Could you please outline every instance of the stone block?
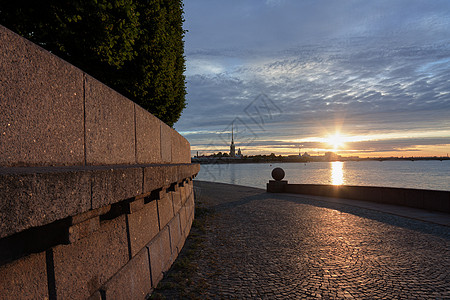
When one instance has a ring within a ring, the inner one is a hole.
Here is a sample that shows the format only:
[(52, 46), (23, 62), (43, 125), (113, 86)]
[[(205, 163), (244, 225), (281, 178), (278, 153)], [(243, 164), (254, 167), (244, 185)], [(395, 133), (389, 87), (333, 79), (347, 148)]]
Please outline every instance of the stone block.
[(380, 187), (379, 189), (381, 193), (381, 196), (378, 203), (382, 203), (394, 205), (400, 205), (401, 202), (404, 197), (404, 190), (405, 189), (397, 188)]
[(273, 180), (269, 180), (269, 183), (267, 183), (267, 187), (266, 188), (267, 192), (272, 193), (281, 193), (286, 192), (286, 187), (288, 182), (286, 180), (278, 181)]
[(161, 161), (164, 163), (171, 163), (172, 161), (172, 132), (175, 131), (166, 124), (162, 122), (161, 123)]
[(429, 210), (439, 211), (443, 212), (450, 213), (448, 209), (449, 203), (449, 198), (450, 192), (446, 191), (442, 191), (424, 190), (423, 193), (423, 208)]
[(181, 227), (182, 232), (184, 235), (187, 225), (188, 221), (188, 217), (186, 211), (186, 207), (184, 206), (182, 206), (179, 211)]
[(23, 38), (2, 26), (0, 26), (0, 96), (0, 165), (9, 167), (14, 166), (40, 166), (79, 165), (84, 164), (84, 115), (83, 92), (83, 72), (45, 50)]
[(46, 260), (45, 251), (37, 254), (33, 254), (15, 261), (9, 264), (4, 265), (0, 267), (0, 298), (5, 300), (22, 299), (49, 299), (47, 281)]
[(101, 295), (100, 291), (96, 291), (95, 293), (90, 296), (87, 300), (103, 300)]
[(172, 254), (170, 243), (169, 228), (165, 227), (147, 246), (149, 252), (151, 271), (152, 285), (154, 288), (163, 277), (163, 272), (167, 271), (170, 267), (171, 256)]
[(91, 170), (92, 178), (92, 209), (100, 208), (100, 207), (140, 195), (142, 192), (143, 172), (142, 168), (136, 168), (132, 167), (128, 168), (122, 168)]
[(123, 266), (128, 262), (128, 246), (126, 229), (125, 216), (123, 215), (111, 220), (102, 222), (101, 227), (98, 231), (93, 234), (70, 245), (60, 245), (53, 248), (53, 254), (55, 277), (55, 282), (57, 299), (86, 299), (96, 291)]
[(172, 198), (174, 210), (174, 214), (178, 213), (182, 206), (182, 200), (179, 187), (177, 186), (179, 185), (175, 185), (173, 191), (170, 191), (170, 194)]
[(80, 223), (70, 226), (68, 230), (69, 234), (69, 243), (73, 243), (80, 239), (88, 236), (99, 229), (100, 227), (100, 219), (98, 216), (84, 221)]
[(172, 163), (191, 163), (190, 149), (190, 145), (188, 141), (177, 132), (176, 131), (172, 131)]
[(107, 213), (110, 211), (111, 207), (110, 205), (106, 206), (103, 206), (103, 207), (85, 212), (71, 217), (71, 224), (76, 224), (81, 223), (85, 221)]
[(147, 248), (144, 248), (134, 257), (112, 278), (102, 287), (106, 299), (146, 299), (146, 296), (151, 292), (151, 282), (148, 252)]
[(173, 218), (174, 214), (173, 201), (169, 194), (164, 190), (159, 193), (159, 198), (161, 198), (157, 200), (159, 219), (159, 224), (160, 228), (162, 228)]
[(179, 214), (178, 214), (174, 216), (174, 217), (168, 224), (169, 229), (170, 233), (170, 239), (172, 251), (173, 254), (176, 250), (178, 254), (180, 249), (182, 248), (178, 248), (180, 244), (183, 237), (181, 229), (180, 218)]
[(187, 199), (186, 191), (186, 187), (182, 185), (179, 185), (179, 192), (181, 200), (181, 205), (184, 205)]
[(135, 104), (136, 118), (136, 151), (137, 149), (136, 158), (138, 164), (159, 163), (161, 162), (161, 121), (147, 111)]
[(144, 193), (148, 193), (160, 188), (168, 186), (171, 184), (170, 180), (167, 175), (168, 166), (164, 165), (154, 165), (156, 166), (144, 167), (144, 183), (143, 185)]
[(174, 183), (178, 182), (178, 181), (182, 175), (181, 173), (180, 175), (180, 166), (178, 165), (166, 165), (166, 175), (169, 185)]
[(404, 191), (404, 195), (405, 201), (404, 206), (418, 208), (420, 208), (424, 206), (423, 201), (424, 201), (423, 196), (424, 190), (416, 189), (405, 189)]
[(188, 199), (187, 201), (187, 205), (188, 211), (190, 215), (193, 215), (195, 210), (195, 204), (193, 195), (191, 194)]
[(158, 216), (157, 205), (156, 201), (152, 201), (144, 206), (144, 208), (134, 213), (127, 215), (127, 219), (128, 223), (130, 240), (131, 254), (133, 256), (135, 255), (144, 247), (157, 235), (159, 231)]
[(145, 206), (145, 198), (137, 198), (139, 199), (135, 199), (135, 200), (128, 203), (128, 209), (127, 213), (129, 213), (131, 214), (136, 212), (144, 208)]
[(54, 172), (27, 174), (0, 174), (0, 238), (8, 236), (32, 227), (40, 226), (90, 210), (91, 203), (90, 177), (88, 172), (79, 171), (75, 172)]
[(97, 80), (89, 76), (85, 76), (85, 87), (86, 143), (86, 164), (91, 165), (120, 164), (131, 164), (136, 162), (135, 150), (135, 122), (134, 103)]

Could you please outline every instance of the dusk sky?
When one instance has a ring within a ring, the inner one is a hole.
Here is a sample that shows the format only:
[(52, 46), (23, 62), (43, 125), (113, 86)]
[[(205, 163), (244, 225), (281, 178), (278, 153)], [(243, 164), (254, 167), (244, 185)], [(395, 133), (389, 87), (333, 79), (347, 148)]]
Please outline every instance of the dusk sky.
[(321, 0), (186, 0), (184, 4), (186, 37), (185, 42), (187, 93), (187, 107), (174, 127), (191, 142), (192, 153), (209, 154), (220, 151), (228, 153), (231, 136), (231, 124), (234, 124), (236, 149), (240, 147), (244, 155), (275, 153), (285, 155), (307, 152), (313, 155), (334, 151), (345, 156), (446, 156), (450, 151), (450, 1), (422, 0), (351, 1)]

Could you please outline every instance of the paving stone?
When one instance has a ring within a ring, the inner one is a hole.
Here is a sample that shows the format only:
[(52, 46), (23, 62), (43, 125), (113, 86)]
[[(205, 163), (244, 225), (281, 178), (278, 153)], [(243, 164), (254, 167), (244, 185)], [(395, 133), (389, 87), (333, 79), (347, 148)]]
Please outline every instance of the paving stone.
[[(191, 283), (183, 292), (187, 294), (192, 293), (200, 298), (223, 299), (246, 299), (250, 298), (263, 299), (447, 299), (450, 295), (450, 227), (407, 218), (396, 215), (343, 203), (321, 200), (323, 197), (303, 195), (270, 194), (260, 189), (199, 181), (195, 183), (195, 189), (201, 191), (197, 199), (214, 214), (206, 218), (204, 226), (207, 233), (199, 237), (204, 239), (201, 249), (190, 261), (199, 268), (189, 277)], [(161, 295), (171, 295), (169, 291), (157, 290)]]

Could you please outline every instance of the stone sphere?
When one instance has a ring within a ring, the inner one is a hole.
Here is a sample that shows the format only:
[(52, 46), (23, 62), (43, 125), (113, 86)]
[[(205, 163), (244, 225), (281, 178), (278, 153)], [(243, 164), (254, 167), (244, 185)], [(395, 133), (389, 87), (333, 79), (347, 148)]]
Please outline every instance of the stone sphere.
[(278, 168), (274, 168), (271, 174), (274, 180), (275, 179), (276, 181), (280, 181), (284, 178), (285, 174), (284, 170), (282, 168), (276, 167)]

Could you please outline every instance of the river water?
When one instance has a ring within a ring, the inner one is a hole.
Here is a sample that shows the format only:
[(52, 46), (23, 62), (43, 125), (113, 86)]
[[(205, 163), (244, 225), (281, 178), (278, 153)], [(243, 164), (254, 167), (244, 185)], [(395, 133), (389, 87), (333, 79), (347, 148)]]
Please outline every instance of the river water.
[(271, 177), (271, 171), (276, 167), (282, 167), (286, 174), (284, 179), (290, 183), (347, 185), (395, 187), (440, 190), (450, 191), (450, 160), (445, 161), (364, 161), (330, 162), (294, 163), (266, 163), (244, 164), (219, 164), (201, 165), (201, 169), (196, 179), (208, 181), (227, 183), (261, 188), (265, 188), (267, 183)]

